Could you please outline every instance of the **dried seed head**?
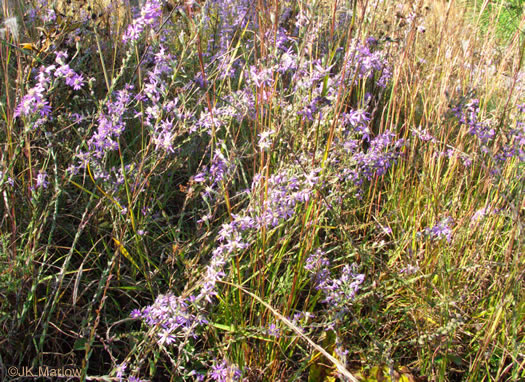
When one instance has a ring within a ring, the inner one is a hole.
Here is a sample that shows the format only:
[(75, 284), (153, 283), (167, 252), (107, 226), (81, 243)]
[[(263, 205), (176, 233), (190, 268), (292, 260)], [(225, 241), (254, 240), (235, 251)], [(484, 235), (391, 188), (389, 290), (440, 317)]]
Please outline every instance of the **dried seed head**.
[(10, 18), (6, 19), (4, 22), (5, 27), (4, 32), (4, 34), (6, 29), (11, 35), (12, 35), (14, 40), (18, 40), (19, 33), (18, 24), (15, 16)]

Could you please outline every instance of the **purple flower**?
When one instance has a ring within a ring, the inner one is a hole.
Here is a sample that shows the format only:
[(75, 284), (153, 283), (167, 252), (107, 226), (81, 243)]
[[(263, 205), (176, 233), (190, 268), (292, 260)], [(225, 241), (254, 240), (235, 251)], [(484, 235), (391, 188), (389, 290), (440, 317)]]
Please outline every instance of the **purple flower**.
[(461, 159), (464, 166), (468, 168), (469, 167), (471, 166), (472, 162), (472, 161), (471, 157), (465, 154), (461, 155), (460, 154), (460, 159)]
[(271, 336), (278, 338), (280, 335), (280, 329), (273, 323), (268, 327), (267, 332), (267, 333), (270, 337)]
[(420, 269), (419, 266), (414, 266), (410, 264), (407, 265), (407, 266), (399, 271), (399, 273), (407, 275), (415, 274)]
[[(109, 180), (109, 175), (102, 167), (99, 163), (109, 152), (117, 150), (119, 146), (118, 141), (125, 128), (124, 116), (128, 108), (128, 104), (132, 98), (131, 87), (125, 87), (125, 89), (120, 90), (114, 94), (115, 101), (109, 100), (106, 103), (107, 112), (101, 112), (98, 118), (98, 128), (92, 136), (87, 142), (89, 151), (85, 152), (79, 152), (76, 156), (80, 163), (73, 171), (77, 172), (81, 168), (85, 168), (89, 162), (94, 172), (95, 179), (104, 179)], [(123, 176), (120, 181), (115, 182), (116, 185), (123, 183)]]
[(234, 225), (241, 231), (245, 231), (247, 230), (255, 227), (255, 223), (254, 219), (248, 216), (243, 216), (237, 215), (232, 213), (232, 217), (234, 218)]
[(314, 120), (314, 116), (317, 112), (318, 110), (318, 106), (317, 108), (318, 103), (317, 99), (314, 99), (301, 110), (296, 114), (301, 115), (303, 116), (303, 120), (307, 119), (308, 121), (313, 122)]
[(350, 112), (346, 113), (343, 114), (343, 121), (350, 124), (359, 131), (363, 128), (362, 127), (367, 125), (370, 120), (370, 118), (367, 113), (366, 110), (362, 109), (359, 109), (355, 110), (351, 110)]
[(47, 188), (49, 183), (47, 180), (48, 175), (47, 174), (45, 171), (41, 170), (38, 174), (36, 179), (36, 183), (35, 188), (37, 189), (41, 187), (46, 188)]
[(162, 17), (162, 6), (165, 1), (157, 0), (147, 0), (142, 7), (139, 17), (133, 20), (133, 23), (129, 25), (127, 30), (122, 39), (124, 43), (131, 42), (135, 42), (140, 36), (144, 30), (148, 26), (153, 26), (158, 24), (158, 20)]
[(192, 313), (188, 307), (189, 300), (181, 297), (177, 297), (172, 294), (158, 295), (154, 304), (146, 307), (142, 309), (141, 317), (148, 326), (161, 328), (157, 335), (157, 342), (162, 345), (165, 344), (169, 345), (175, 343), (180, 335), (181, 339), (188, 336), (195, 336), (194, 329), (205, 322), (203, 318)]
[(5, 173), (5, 172), (0, 170), (0, 181), (4, 182), (10, 185), (10, 186), (14, 186), (14, 180), (10, 177), (8, 175), (6, 179), (4, 178), (6, 174)]
[(287, 72), (288, 71), (293, 71), (297, 69), (297, 63), (298, 59), (297, 55), (290, 50), (288, 50), (281, 55), (279, 65), (277, 69), (278, 72), (283, 73)]
[(491, 128), (487, 122), (480, 122), (478, 118), (479, 110), (479, 99), (471, 99), (467, 104), (455, 106), (452, 110), (458, 119), (460, 123), (467, 126), (470, 134), (477, 137), (483, 145), (486, 145), (488, 141), (495, 137), (495, 130)]
[(249, 77), (252, 83), (258, 88), (264, 85), (269, 86), (273, 85), (273, 76), (272, 69), (264, 68), (259, 70), (256, 66), (251, 66), (249, 72)]
[(366, 43), (369, 47), (373, 47), (377, 46), (378, 42), (377, 39), (372, 36), (370, 36), (366, 39)]
[(56, 19), (56, 14), (54, 10), (52, 9), (48, 9), (46, 14), (42, 16), (42, 21), (46, 23), (51, 23), (55, 21)]
[[(378, 136), (371, 141), (368, 151), (364, 152), (358, 151), (354, 151), (351, 159), (355, 167), (347, 168), (343, 170), (343, 178), (353, 182), (360, 189), (365, 180), (371, 181), (374, 176), (381, 176), (385, 174), (392, 165), (396, 163), (401, 154), (400, 150), (405, 144), (403, 139), (394, 141), (395, 136), (391, 131), (386, 131), (385, 133)], [(355, 144), (352, 144), (350, 148), (355, 148)], [(361, 192), (358, 191), (358, 198)]]
[(56, 63), (60, 65), (57, 69), (54, 65), (46, 68), (46, 73), (49, 74), (54, 71), (55, 78), (64, 78), (67, 85), (71, 87), (75, 90), (80, 90), (83, 85), (84, 81), (83, 76), (76, 73), (66, 62), (68, 56), (66, 52), (61, 51), (56, 54)]
[(142, 316), (142, 312), (138, 309), (134, 309), (130, 314), (131, 318), (140, 318)]
[(329, 271), (330, 262), (326, 257), (324, 251), (319, 249), (307, 258), (304, 268), (311, 273), (316, 289), (322, 291), (325, 296), (324, 302), (330, 304), (336, 309), (344, 312), (351, 303), (364, 280), (364, 275), (355, 272), (355, 266), (345, 265), (344, 266), (339, 278), (332, 278)]
[(173, 154), (174, 150), (173, 145), (173, 141), (175, 137), (175, 133), (173, 130), (173, 121), (165, 120), (160, 125), (156, 130), (153, 137), (153, 142), (156, 146), (157, 149), (162, 149)]
[(203, 183), (207, 185), (206, 191), (203, 196), (206, 199), (215, 191), (219, 188), (220, 184), (224, 181), (226, 177), (235, 171), (235, 164), (230, 162), (222, 153), (220, 149), (217, 149), (209, 167), (205, 167), (201, 172), (195, 175), (194, 180), (199, 183)]
[(194, 77), (194, 80), (197, 85), (202, 89), (206, 88), (208, 86), (208, 82), (204, 77), (203, 73), (202, 72), (198, 72)]
[(424, 231), (425, 234), (433, 240), (439, 240), (445, 238), (450, 244), (451, 240), (452, 230), (450, 226), (453, 222), (452, 218), (448, 217), (449, 218), (445, 218), (430, 228), (426, 228)]
[(228, 362), (224, 359), (221, 363), (216, 362), (212, 365), (211, 369), (208, 374), (211, 379), (218, 382), (236, 381), (240, 380), (241, 373), (239, 369), (234, 365), (228, 365)]
[(433, 142), (437, 142), (437, 141), (426, 129), (422, 129), (421, 126), (418, 126), (418, 128), (413, 130), (412, 132), (413, 136), (414, 136), (418, 137), (421, 141), (425, 142), (429, 141)]
[(225, 360), (220, 363), (216, 363), (212, 366), (210, 374), (210, 378), (211, 378), (216, 381), (221, 382), (226, 382), (227, 380), (229, 369)]
[(471, 219), (471, 226), (475, 225), (477, 223), (487, 215), (495, 212), (492, 206), (488, 206), (477, 210), (472, 216)]
[(210, 39), (208, 50), (208, 54), (213, 55), (212, 49), (219, 49), (215, 56), (220, 56), (226, 54), (229, 50), (234, 37), (237, 31), (244, 29), (250, 24), (255, 24), (255, 9), (252, 0), (238, 0), (234, 1), (228, 0), (214, 0), (205, 3), (204, 12), (205, 16), (208, 20), (212, 17), (217, 20), (217, 23), (214, 22), (216, 30), (215, 35), (219, 37), (217, 41)]
[(67, 52), (63, 51), (59, 51), (58, 53), (57, 51), (55, 58), (55, 62), (60, 65), (63, 66), (65, 65), (65, 61), (68, 57), (68, 56)]
[(336, 339), (335, 348), (335, 352), (340, 360), (344, 360), (348, 354), (349, 352), (349, 350), (345, 349), (343, 346), (343, 344), (340, 338), (337, 335)]
[(275, 133), (274, 129), (269, 131), (263, 131), (263, 132), (259, 134), (259, 139), (260, 137), (258, 144), (261, 150), (266, 150), (270, 148), (272, 143), (271, 139), (270, 137)]
[(305, 270), (311, 273), (314, 280), (317, 285), (329, 278), (329, 271), (330, 261), (325, 257), (325, 252), (320, 249), (318, 249), (308, 257), (304, 266)]
[(54, 75), (58, 78), (62, 78), (62, 77), (66, 78), (66, 79), (74, 76), (75, 74), (75, 72), (71, 69), (69, 65), (65, 64), (56, 69), (54, 73)]
[(385, 57), (383, 52), (370, 50), (376, 45), (373, 41), (369, 39), (368, 43), (362, 44), (355, 41), (347, 54), (347, 59), (345, 63), (345, 78), (338, 78), (338, 82), (343, 81), (352, 81), (357, 76), (358, 79), (365, 79), (374, 77), (376, 73), (379, 73), (379, 77), (376, 82), (377, 85), (385, 88), (392, 75), (390, 67)]
[(158, 333), (158, 341), (159, 345), (170, 345), (176, 342), (176, 338), (172, 333), (170, 330), (165, 329)]
[(219, 245), (213, 252), (211, 260), (206, 269), (206, 273), (204, 277), (204, 281), (202, 287), (198, 296), (196, 296), (196, 301), (204, 300), (211, 304), (212, 298), (217, 295), (216, 286), (217, 282), (222, 280), (226, 275), (223, 269), (227, 259), (227, 255), (229, 252), (234, 250), (231, 246), (231, 242)]
[(75, 90), (79, 90), (82, 88), (84, 80), (82, 75), (80, 74), (74, 73), (72, 76), (66, 77), (66, 84), (73, 88)]
[(39, 83), (38, 85), (30, 89), (26, 95), (22, 99), (15, 109), (14, 117), (18, 117), (22, 115), (34, 115), (37, 111), (41, 117), (47, 117), (51, 112), (51, 108), (48, 102), (44, 97), (43, 94), (47, 89)]
[(205, 374), (197, 372), (196, 370), (192, 370), (189, 374), (189, 376), (193, 376), (198, 382), (201, 382), (205, 380), (206, 376)]
[(368, 128), (368, 124), (370, 120), (368, 113), (363, 109), (359, 109), (355, 110), (351, 110), (347, 113), (342, 113), (342, 122), (344, 126), (351, 125), (354, 131), (361, 134), (363, 140), (368, 141), (370, 140), (370, 132)]
[(120, 379), (123, 377), (127, 368), (127, 364), (128, 363), (124, 362), (117, 366), (116, 371), (116, 377)]

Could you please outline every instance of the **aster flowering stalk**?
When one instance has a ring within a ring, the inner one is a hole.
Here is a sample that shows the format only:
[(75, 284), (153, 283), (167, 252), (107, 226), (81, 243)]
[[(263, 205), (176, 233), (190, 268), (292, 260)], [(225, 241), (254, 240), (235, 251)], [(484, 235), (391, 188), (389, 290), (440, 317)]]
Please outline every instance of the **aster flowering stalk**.
[(361, 285), (364, 281), (365, 275), (357, 273), (355, 264), (351, 265), (345, 264), (340, 272), (340, 276), (335, 278), (331, 276), (330, 268), (331, 263), (323, 250), (318, 249), (310, 255), (305, 262), (304, 269), (311, 274), (316, 289), (322, 292), (325, 297), (322, 301), (332, 307), (339, 315), (343, 312), (346, 312), (354, 299), (356, 294), (359, 290)]
[(143, 89), (137, 99), (141, 100), (144, 106), (142, 111), (135, 114), (136, 117), (144, 117), (144, 125), (149, 129), (152, 141), (155, 147), (158, 152), (175, 153), (174, 143), (177, 136), (176, 127), (178, 123), (182, 123), (192, 115), (183, 114), (180, 110), (180, 102), (179, 98), (170, 99), (167, 95), (172, 84), (174, 73), (173, 66), (176, 62), (176, 57), (169, 53), (163, 44), (159, 44), (157, 53), (148, 55), (154, 64), (153, 69), (147, 72), (146, 78)]
[(21, 100), (15, 109), (14, 116), (15, 118), (23, 116), (32, 116), (38, 113), (40, 117), (40, 124), (47, 120), (51, 113), (51, 107), (48, 100), (45, 98), (45, 94), (50, 91), (51, 74), (54, 69), (54, 65), (48, 68), (41, 67), (37, 78), (38, 82), (34, 87), (29, 89), (27, 93)]
[[(75, 175), (82, 169), (86, 169), (89, 163), (93, 171), (94, 178), (109, 181), (111, 177), (104, 164), (109, 154), (118, 150), (120, 137), (126, 129), (126, 123), (125, 118), (127, 114), (132, 114), (134, 110), (130, 110), (129, 106), (136, 97), (133, 91), (133, 86), (127, 84), (125, 88), (117, 91), (103, 105), (106, 109), (100, 111), (97, 120), (96, 130), (93, 134), (87, 141), (88, 151), (81, 150), (75, 155), (76, 165), (72, 164), (68, 169), (71, 174)], [(118, 179), (114, 185), (119, 184)]]
[(515, 118), (515, 125), (506, 132), (506, 142), (496, 154), (495, 159), (501, 162), (506, 162), (512, 158), (516, 158), (521, 162), (525, 162), (525, 103), (523, 104), (517, 105), (517, 114)]
[[(248, 207), (245, 214), (232, 214), (232, 222), (223, 224), (218, 235), (219, 246), (213, 251), (211, 260), (207, 267), (200, 292), (196, 297), (196, 301), (206, 300), (209, 304), (217, 293), (217, 283), (223, 280), (226, 276), (224, 269), (232, 256), (249, 247), (251, 241), (250, 237), (263, 228), (276, 227), (279, 223), (292, 217), (298, 204), (308, 201), (318, 181), (318, 175), (320, 168), (308, 174), (302, 179), (287, 176), (284, 172), (270, 176), (267, 182), (268, 194), (261, 206), (252, 206)], [(259, 187), (264, 185), (264, 178), (259, 176), (254, 179), (250, 192), (254, 195), (258, 194)], [(259, 200), (258, 197), (251, 200)]]
[[(238, 32), (248, 28), (255, 30), (257, 29), (256, 16), (256, 8), (251, 0), (211, 0), (206, 2), (203, 11), (204, 18), (207, 31), (211, 33), (212, 36), (208, 42), (208, 54), (213, 57), (221, 56), (227, 54), (232, 45), (233, 38)], [(214, 14), (217, 18), (216, 24), (210, 20)]]
[(434, 241), (438, 241), (445, 238), (447, 242), (450, 243), (452, 239), (452, 230), (451, 226), (454, 222), (452, 218), (447, 217), (438, 222), (434, 226), (426, 228), (422, 233), (429, 238)]
[(54, 72), (55, 78), (64, 78), (66, 84), (71, 87), (75, 90), (79, 90), (83, 87), (84, 83), (84, 79), (82, 75), (75, 72), (65, 61), (68, 56), (66, 52), (61, 51), (56, 54), (56, 60), (55, 60), (58, 65)]
[(214, 195), (218, 193), (220, 185), (223, 185), (227, 178), (235, 172), (236, 166), (233, 162), (226, 158), (226, 157), (218, 147), (215, 152), (210, 166), (206, 166), (202, 171), (196, 174), (193, 178), (195, 182), (205, 184), (205, 190), (202, 196), (205, 200), (211, 199)]
[(363, 140), (370, 141), (370, 131), (368, 128), (368, 124), (370, 121), (370, 117), (368, 112), (364, 109), (351, 109), (350, 111), (342, 113), (340, 118), (344, 127), (351, 127), (351, 129), (344, 130), (346, 135), (350, 134), (348, 133), (354, 132), (361, 135)]
[[(361, 140), (370, 140), (370, 146), (366, 151), (362, 149), (359, 141), (355, 139), (355, 134), (347, 133), (347, 136), (338, 144), (341, 148), (340, 153), (336, 148), (334, 161), (334, 169), (338, 169), (342, 171), (336, 175), (339, 179), (353, 183), (357, 190), (356, 197), (361, 198), (365, 181), (371, 181), (374, 177), (385, 175), (388, 171), (398, 160), (406, 144), (404, 139), (396, 139), (396, 135), (391, 131), (387, 131), (371, 139), (369, 134), (368, 127), (365, 127), (364, 121), (356, 124), (355, 131), (361, 136)], [(348, 119), (347, 115), (342, 117)]]
[(192, 313), (193, 298), (183, 298), (170, 293), (158, 296), (153, 304), (140, 310), (136, 309), (131, 312), (131, 318), (143, 320), (146, 325), (156, 330), (156, 340), (159, 345), (164, 346), (169, 346), (189, 337), (196, 337), (196, 328), (207, 323), (207, 321), (201, 313)]
[(37, 82), (35, 86), (29, 89), (27, 93), (20, 101), (15, 109), (14, 118), (25, 116), (36, 120), (31, 127), (34, 129), (42, 125), (50, 119), (52, 109), (46, 96), (51, 93), (56, 86), (56, 79), (64, 79), (66, 84), (75, 90), (80, 90), (84, 85), (84, 79), (82, 75), (77, 73), (66, 63), (67, 55), (64, 51), (56, 52), (55, 64), (40, 67), (36, 76)]
[[(207, 305), (214, 302), (219, 292), (219, 284), (227, 278), (227, 267), (233, 257), (245, 250), (252, 244), (257, 233), (262, 227), (274, 227), (281, 222), (291, 218), (294, 214), (296, 206), (309, 200), (310, 196), (318, 182), (320, 169), (316, 169), (301, 177), (288, 176), (285, 171), (272, 175), (266, 182), (269, 188), (269, 194), (266, 202), (260, 208), (256, 208), (259, 198), (253, 198), (255, 205), (247, 208), (239, 214), (231, 213), (232, 220), (222, 225), (217, 236), (218, 246), (212, 251), (212, 255), (204, 271), (203, 276), (199, 284), (198, 292), (187, 299), (171, 295), (159, 296), (154, 305), (132, 312), (132, 317), (143, 319), (148, 326), (160, 326), (158, 343), (168, 345), (176, 344), (184, 337), (181, 332), (182, 328), (193, 328), (207, 323), (206, 319), (197, 312), (204, 310)], [(265, 181), (261, 175), (254, 179), (250, 192), (258, 194), (259, 187), (263, 186)], [(207, 170), (207, 174), (222, 174), (223, 167), (216, 164)], [(187, 329), (183, 334), (196, 333)], [(217, 154), (215, 158), (221, 157)]]
[(480, 104), (478, 99), (472, 99), (464, 105), (459, 105), (452, 109), (461, 124), (467, 126), (470, 134), (477, 137), (484, 146), (495, 137), (495, 130), (486, 122), (479, 121)]
[[(380, 50), (375, 50), (378, 41), (373, 37), (369, 37), (364, 44), (356, 40), (353, 41), (344, 64), (345, 68), (341, 72), (337, 80), (340, 85), (350, 82), (350, 85), (356, 85), (351, 82), (355, 79), (361, 80), (372, 79), (377, 76), (376, 85), (385, 88), (392, 76), (392, 71), (384, 52)], [(341, 76), (344, 72), (344, 78)]]
[(225, 359), (221, 361), (215, 361), (212, 365), (210, 370), (208, 373), (209, 378), (214, 381), (221, 382), (229, 382), (240, 381), (241, 376), (241, 372), (237, 366), (230, 363)]
[(259, 227), (276, 227), (280, 222), (288, 219), (294, 216), (296, 207), (300, 204), (309, 201), (319, 181), (318, 175), (322, 169), (314, 169), (301, 177), (289, 175), (287, 171), (282, 171), (267, 178), (259, 177), (254, 178), (251, 189), (251, 193), (256, 195), (260, 187), (266, 187), (266, 196), (260, 205), (254, 205), (249, 208), (249, 212), (256, 221)]
[(122, 38), (123, 43), (136, 43), (146, 28), (149, 27), (153, 28), (159, 25), (162, 14), (162, 7), (166, 0), (147, 0), (140, 9), (140, 15), (132, 21)]
[(37, 174), (35, 187), (36, 189), (41, 188), (47, 188), (49, 184), (48, 179), (47, 181), (48, 176), (46, 172), (44, 170), (40, 170), (38, 174)]

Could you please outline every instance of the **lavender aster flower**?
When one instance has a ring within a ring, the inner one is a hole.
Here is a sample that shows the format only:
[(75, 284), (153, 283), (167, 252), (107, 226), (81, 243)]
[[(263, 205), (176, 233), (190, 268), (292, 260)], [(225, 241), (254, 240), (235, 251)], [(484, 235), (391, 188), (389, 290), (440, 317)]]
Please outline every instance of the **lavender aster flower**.
[(354, 42), (347, 56), (348, 58), (345, 64), (345, 78), (338, 78), (338, 82), (353, 80), (356, 76), (360, 79), (365, 79), (374, 77), (376, 73), (379, 73), (380, 75), (376, 82), (378, 86), (385, 88), (391, 76), (391, 69), (384, 55), (381, 51), (374, 51), (375, 44), (375, 40), (369, 39), (367, 44), (361, 44), (357, 41)]
[(489, 206), (479, 209), (472, 215), (470, 223), (471, 228), (475, 226), (486, 216), (495, 213), (494, 207), (493, 207), (489, 205)]
[(420, 269), (419, 266), (416, 266), (409, 264), (407, 266), (399, 271), (399, 273), (409, 275), (415, 274)]
[(142, 315), (141, 311), (139, 309), (135, 309), (130, 313), (130, 317), (133, 318), (140, 318)]
[(174, 149), (172, 144), (175, 137), (175, 134), (173, 130), (173, 121), (165, 120), (160, 125), (157, 129), (153, 137), (153, 142), (156, 146), (157, 149), (162, 149), (168, 152), (173, 153)]
[(445, 238), (450, 244), (451, 240), (452, 230), (449, 225), (453, 223), (453, 219), (449, 217), (444, 219), (432, 227), (425, 229), (424, 233), (433, 240), (439, 240)]
[(116, 371), (116, 377), (120, 379), (123, 377), (126, 371), (127, 367), (127, 363), (125, 362), (124, 362), (117, 366)]
[(270, 148), (272, 143), (270, 137), (276, 132), (272, 130), (270, 131), (263, 131), (263, 132), (259, 134), (259, 139), (260, 137), (258, 144), (261, 150), (266, 150)]
[[(198, 326), (207, 323), (205, 319), (191, 312), (188, 306), (190, 302), (190, 300), (175, 296), (171, 294), (157, 296), (155, 303), (142, 309), (141, 317), (149, 327), (158, 327), (160, 330), (157, 335), (157, 342), (162, 345), (166, 344), (169, 345), (175, 343), (179, 337), (184, 338), (188, 336), (195, 336), (194, 329)], [(135, 317), (138, 313), (134, 310)]]
[(36, 183), (35, 188), (41, 188), (39, 187), (47, 188), (49, 183), (47, 180), (48, 175), (47, 174), (45, 171), (41, 170), (38, 174), (36, 179)]
[(218, 382), (237, 381), (239, 380), (241, 375), (240, 370), (236, 366), (232, 365), (228, 365), (227, 361), (223, 360), (221, 363), (216, 362), (213, 364), (209, 373), (209, 377), (213, 380)]
[(27, 115), (25, 116), (34, 115), (37, 111), (41, 117), (47, 117), (51, 112), (51, 108), (48, 102), (44, 97), (43, 93), (47, 90), (45, 86), (46, 85), (38, 84), (36, 86), (30, 89), (27, 94), (23, 97), (21, 101), (17, 106), (14, 113), (14, 117), (18, 117), (22, 115)]
[(216, 381), (221, 382), (225, 382), (228, 375), (228, 369), (226, 361), (222, 361), (221, 363), (216, 363), (212, 365), (212, 369), (209, 377)]
[(280, 335), (280, 329), (274, 324), (276, 323), (271, 323), (267, 330), (267, 334), (270, 336), (272, 336), (278, 338)]
[(76, 73), (75, 72), (72, 76), (66, 77), (66, 84), (70, 86), (75, 90), (79, 90), (83, 87), (84, 80), (83, 76)]
[(123, 43), (133, 42), (137, 40), (147, 26), (153, 26), (157, 24), (159, 19), (162, 15), (162, 6), (165, 1), (157, 0), (147, 0), (144, 4), (141, 9), (140, 15), (138, 18), (134, 19), (131, 25), (129, 25), (127, 30), (123, 37)]
[(169, 345), (175, 342), (176, 341), (176, 337), (172, 334), (171, 330), (165, 329), (158, 333), (158, 344), (161, 345)]
[(488, 141), (494, 138), (495, 134), (494, 129), (490, 128), (489, 124), (485, 122), (480, 122), (478, 117), (479, 111), (479, 99), (472, 99), (464, 105), (459, 105), (453, 108), (452, 110), (458, 119), (460, 123), (467, 126), (470, 134), (477, 137), (484, 146)]
[(323, 302), (328, 303), (338, 310), (345, 311), (347, 307), (353, 300), (356, 294), (364, 280), (364, 274), (358, 274), (355, 270), (355, 265), (344, 265), (343, 269), (339, 278), (332, 278), (329, 270), (330, 262), (326, 257), (324, 251), (319, 249), (310, 255), (306, 261), (304, 268), (312, 274), (314, 283), (316, 288), (325, 294), (325, 298)]
[(429, 130), (424, 129), (423, 130), (421, 126), (418, 126), (418, 128), (413, 130), (412, 132), (413, 136), (414, 136), (418, 137), (421, 141), (426, 142), (430, 141), (434, 143), (438, 141), (427, 131)]
[(189, 373), (189, 377), (190, 376), (194, 377), (196, 381), (201, 382), (205, 380), (206, 376), (207, 375), (202, 373), (195, 371), (197, 370), (193, 370)]
[(326, 295), (325, 302), (332, 304), (337, 308), (345, 310), (347, 305), (352, 301), (364, 280), (364, 274), (358, 274), (354, 272), (354, 266), (347, 265), (344, 266), (339, 279), (332, 279), (322, 285), (322, 288)]

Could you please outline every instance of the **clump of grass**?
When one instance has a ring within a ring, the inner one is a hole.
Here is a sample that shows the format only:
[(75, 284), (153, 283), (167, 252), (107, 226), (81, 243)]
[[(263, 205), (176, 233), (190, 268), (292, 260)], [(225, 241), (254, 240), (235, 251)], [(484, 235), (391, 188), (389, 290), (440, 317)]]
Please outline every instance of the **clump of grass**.
[(507, 37), (483, 28), (483, 19), (471, 20), (477, 6), (460, 2), (216, 1), (174, 3), (161, 0), (148, 0), (139, 6), (120, 1), (96, 18), (67, 13), (44, 2), (4, 9), (4, 17), (20, 24), (17, 36), (6, 22), (0, 52), (3, 85), (0, 171), (1, 223), (1, 364), (6, 367), (53, 365), (82, 368), (82, 380), (377, 380), (407, 378), (423, 380), (517, 380), (525, 376), (523, 354), (523, 229), (524, 93), (521, 85), (523, 41), (519, 32)]
[(523, 17), (524, 11), (522, 2), (515, 0), (510, 0), (508, 1), (486, 2), (475, 1), (470, 3), (472, 3), (472, 9), (471, 9), (473, 16), (477, 18), (483, 30), (488, 31), (490, 26), (494, 28), (491, 33), (495, 33), (498, 38), (504, 40), (511, 39), (515, 33), (521, 33), (523, 37), (523, 27), (520, 28), (520, 24)]

